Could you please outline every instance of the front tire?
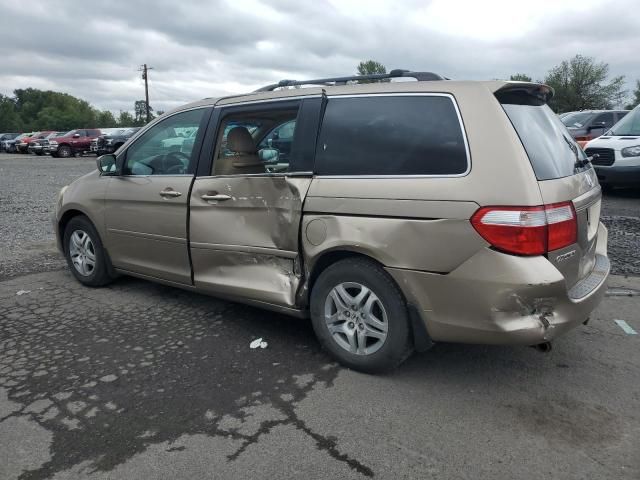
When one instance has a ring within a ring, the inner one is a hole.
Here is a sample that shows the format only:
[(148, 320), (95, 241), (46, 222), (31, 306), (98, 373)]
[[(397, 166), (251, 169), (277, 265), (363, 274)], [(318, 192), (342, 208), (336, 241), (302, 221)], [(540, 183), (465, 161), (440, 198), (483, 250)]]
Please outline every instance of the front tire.
[(311, 318), (314, 330), (322, 346), (332, 354), (341, 364), (358, 371), (373, 373), (391, 370), (401, 364), (412, 352), (411, 334), (407, 309), (403, 296), (392, 278), (375, 262), (362, 258), (349, 258), (335, 263), (321, 273), (314, 285), (311, 294)]
[(57, 152), (57, 156), (61, 158), (68, 158), (72, 156), (73, 155), (73, 151), (70, 146), (64, 145), (63, 145), (59, 147)]
[(106, 285), (113, 280), (109, 273), (107, 256), (100, 238), (95, 228), (86, 216), (76, 216), (71, 219), (65, 228), (63, 242), (66, 260), (72, 273), (78, 281), (87, 286), (96, 287)]

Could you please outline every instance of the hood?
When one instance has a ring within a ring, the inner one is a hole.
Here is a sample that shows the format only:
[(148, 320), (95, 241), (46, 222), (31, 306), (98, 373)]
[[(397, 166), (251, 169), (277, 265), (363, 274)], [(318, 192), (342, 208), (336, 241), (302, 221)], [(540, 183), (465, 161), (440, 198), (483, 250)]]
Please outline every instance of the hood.
[(640, 136), (619, 136), (605, 135), (590, 141), (585, 145), (585, 148), (610, 148), (618, 151), (626, 147), (635, 146), (640, 144)]

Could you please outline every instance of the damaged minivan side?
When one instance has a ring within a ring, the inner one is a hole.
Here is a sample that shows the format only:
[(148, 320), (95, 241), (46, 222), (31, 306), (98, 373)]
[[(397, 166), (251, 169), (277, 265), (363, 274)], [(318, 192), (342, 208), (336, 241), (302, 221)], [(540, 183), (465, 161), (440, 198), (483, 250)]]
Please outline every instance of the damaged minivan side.
[[(415, 350), (424, 350), (434, 342), (541, 345), (587, 320), (603, 296), (609, 269), (606, 228), (600, 223), (601, 190), (589, 160), (546, 104), (553, 92), (539, 83), (450, 81), (433, 73), (398, 71), (364, 78), (372, 83), (356, 83), (348, 77), (301, 82), (283, 81), (250, 94), (199, 101), (165, 114), (134, 135), (116, 153), (98, 158), (98, 169), (61, 189), (56, 208), (57, 239), (74, 276), (86, 286), (104, 286), (122, 273), (310, 319), (320, 343), (342, 364), (361, 371), (376, 372), (396, 367)], [(398, 77), (414, 77), (414, 82), (387, 81)]]

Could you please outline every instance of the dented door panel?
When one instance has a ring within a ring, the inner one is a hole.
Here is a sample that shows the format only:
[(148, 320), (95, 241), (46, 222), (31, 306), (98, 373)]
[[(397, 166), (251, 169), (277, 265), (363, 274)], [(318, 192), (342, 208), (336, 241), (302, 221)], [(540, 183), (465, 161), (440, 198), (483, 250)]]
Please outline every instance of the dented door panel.
[[(197, 178), (193, 187), (190, 202), (190, 241), (195, 287), (213, 293), (240, 296), (259, 301), (290, 307), (295, 305), (295, 294), (300, 282), (298, 243), (303, 201), (312, 178), (280, 175), (249, 175), (245, 176), (209, 177)], [(205, 199), (223, 195), (222, 200)]]

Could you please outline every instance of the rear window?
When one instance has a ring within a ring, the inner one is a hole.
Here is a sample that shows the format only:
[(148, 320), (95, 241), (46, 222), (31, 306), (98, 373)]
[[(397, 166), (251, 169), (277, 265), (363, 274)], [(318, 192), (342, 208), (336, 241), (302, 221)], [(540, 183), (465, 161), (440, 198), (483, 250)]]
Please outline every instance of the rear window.
[(590, 120), (594, 115), (592, 112), (578, 112), (565, 116), (567, 117), (562, 118), (562, 123), (568, 127), (579, 128), (583, 128)]
[(571, 176), (587, 166), (579, 166), (587, 159), (586, 155), (573, 138), (563, 123), (545, 103), (535, 97), (522, 94), (511, 94), (507, 92), (498, 92), (496, 95), (519, 137), (526, 151), (538, 180), (547, 180)]
[(319, 138), (316, 156), (316, 173), (320, 175), (454, 175), (466, 173), (468, 166), (467, 151), (460, 121), (452, 99), (447, 96), (369, 96), (342, 98), (330, 98), (327, 104)]

